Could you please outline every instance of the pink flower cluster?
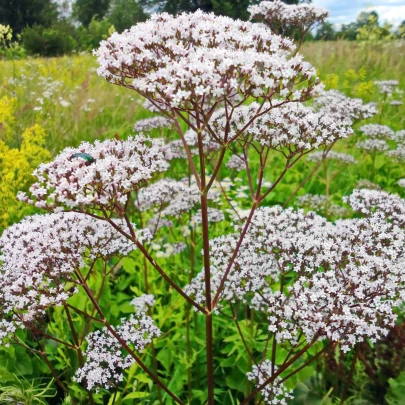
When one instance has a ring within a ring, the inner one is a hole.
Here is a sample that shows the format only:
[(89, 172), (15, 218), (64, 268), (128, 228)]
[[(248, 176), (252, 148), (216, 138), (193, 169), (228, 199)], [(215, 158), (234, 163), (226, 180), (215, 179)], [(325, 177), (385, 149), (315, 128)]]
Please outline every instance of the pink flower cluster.
[(85, 142), (77, 148), (68, 148), (63, 151), (52, 162), (40, 165), (33, 173), (37, 180), (30, 188), (30, 197), (21, 192), (19, 198), (38, 207), (50, 210), (61, 211), (65, 208), (72, 209), (91, 208), (105, 212), (116, 211), (121, 212), (129, 194), (140, 187), (153, 177), (155, 173), (167, 170), (169, 164), (165, 161), (163, 150), (158, 141), (140, 135), (125, 141), (109, 140), (92, 144)]
[(19, 326), (24, 326), (31, 323), (42, 316), (48, 307), (61, 305), (76, 292), (77, 280), (73, 272), (86, 267), (89, 261), (95, 260), (99, 257), (107, 257), (114, 254), (125, 255), (135, 249), (134, 245), (115, 230), (110, 224), (105, 221), (94, 219), (84, 214), (70, 213), (56, 213), (29, 217), (5, 230), (0, 238), (0, 291), (1, 315), (7, 317)]
[(295, 5), (287, 4), (280, 0), (275, 0), (271, 1), (261, 1), (260, 4), (250, 6), (248, 10), (252, 19), (257, 19), (264, 20), (273, 29), (275, 33), (279, 33), (279, 29), (283, 34), (289, 28), (295, 27), (301, 30), (301, 32), (306, 32), (318, 25), (323, 23), (329, 15), (329, 11), (321, 7), (306, 3), (302, 3)]
[[(359, 208), (358, 195), (377, 195), (379, 199), (368, 197), (362, 199), (362, 205), (373, 206), (373, 210), (361, 209), (366, 218), (342, 220), (332, 223), (315, 214), (276, 207), (257, 209), (220, 296), (223, 304), (227, 301), (233, 302), (242, 300), (268, 316), (269, 330), (275, 334), (278, 341), (289, 341), (294, 345), (302, 333), (308, 341), (316, 338), (342, 342), (342, 350), (347, 350), (366, 336), (373, 341), (386, 334), (397, 318), (394, 308), (401, 303), (405, 296), (403, 259), (405, 254), (405, 241), (404, 224), (397, 216), (403, 219), (404, 201), (392, 195), (388, 199), (374, 191), (360, 190), (348, 199), (354, 209)], [(240, 235), (236, 233), (216, 238), (211, 244), (211, 257), (212, 263), (211, 286), (215, 295)], [(205, 277), (202, 271), (185, 290), (200, 303), (205, 302)], [(278, 281), (282, 287), (285, 277), (295, 281), (287, 287), (274, 291), (273, 284)]]
[(115, 33), (107, 40), (101, 42), (100, 47), (95, 53), (99, 63), (98, 73), (109, 81), (135, 90), (165, 110), (169, 107), (182, 110), (203, 109), (207, 100), (212, 100), (216, 102), (241, 96), (245, 100), (250, 97), (272, 97), (284, 89), (289, 89), (292, 95), (295, 91), (297, 85), (302, 82), (300, 100), (305, 100), (314, 95), (321, 88), (317, 86), (316, 70), (300, 56), (291, 56), (295, 46), (289, 39), (285, 39), (273, 34), (267, 27), (198, 11), (192, 14), (183, 13), (175, 17), (168, 14), (153, 15), (151, 19), (119, 34)]

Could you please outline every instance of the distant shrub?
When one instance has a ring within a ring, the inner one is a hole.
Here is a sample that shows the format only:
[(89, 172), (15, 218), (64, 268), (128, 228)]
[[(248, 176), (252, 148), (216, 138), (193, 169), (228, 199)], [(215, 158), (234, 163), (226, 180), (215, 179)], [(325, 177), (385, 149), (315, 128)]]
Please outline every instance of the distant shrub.
[(97, 48), (102, 40), (108, 38), (115, 30), (115, 28), (108, 19), (104, 19), (99, 21), (94, 16), (87, 29), (82, 26), (78, 28), (77, 33), (77, 38), (80, 48), (84, 50), (91, 50)]
[(70, 53), (77, 48), (77, 43), (74, 37), (75, 35), (75, 30), (73, 26), (68, 23), (60, 23), (62, 24), (54, 25), (48, 29), (40, 25), (36, 25), (32, 27), (26, 27), (22, 33), (22, 43), (28, 54), (34, 55), (51, 56), (56, 56)]

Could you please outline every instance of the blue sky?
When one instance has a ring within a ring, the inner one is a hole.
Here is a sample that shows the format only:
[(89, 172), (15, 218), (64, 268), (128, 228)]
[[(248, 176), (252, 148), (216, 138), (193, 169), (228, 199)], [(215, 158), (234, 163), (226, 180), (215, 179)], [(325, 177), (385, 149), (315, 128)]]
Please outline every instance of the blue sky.
[(405, 0), (313, 0), (313, 4), (314, 4), (324, 7), (330, 11), (330, 16), (329, 21), (339, 25), (355, 21), (358, 14), (364, 10), (374, 10), (379, 14), (381, 22), (387, 21), (397, 26), (403, 21), (405, 20)]

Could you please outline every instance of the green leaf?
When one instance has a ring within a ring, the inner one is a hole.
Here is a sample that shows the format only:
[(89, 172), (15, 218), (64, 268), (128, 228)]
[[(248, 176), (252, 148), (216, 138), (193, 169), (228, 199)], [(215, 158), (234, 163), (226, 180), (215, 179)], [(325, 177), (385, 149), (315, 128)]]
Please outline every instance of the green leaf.
[(132, 392), (124, 397), (123, 400), (124, 401), (131, 399), (137, 399), (144, 398), (150, 395), (148, 394), (150, 393), (142, 392)]
[(149, 384), (153, 381), (145, 374), (142, 373), (135, 376), (135, 378), (139, 381), (143, 383)]
[(121, 394), (120, 392), (117, 392), (116, 395), (112, 394), (109, 400), (108, 405), (114, 405), (119, 398), (120, 398)]

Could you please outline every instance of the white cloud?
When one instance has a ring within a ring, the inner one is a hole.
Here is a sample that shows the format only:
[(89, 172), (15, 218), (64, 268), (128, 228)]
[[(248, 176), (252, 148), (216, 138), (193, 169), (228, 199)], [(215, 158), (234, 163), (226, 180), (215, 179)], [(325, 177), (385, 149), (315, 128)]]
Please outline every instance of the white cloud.
[(335, 24), (346, 24), (355, 21), (359, 13), (364, 10), (374, 10), (379, 14), (381, 22), (387, 21), (396, 26), (405, 20), (405, 0), (376, 0), (372, 1), (364, 0), (314, 0), (313, 3), (330, 10), (330, 21)]

